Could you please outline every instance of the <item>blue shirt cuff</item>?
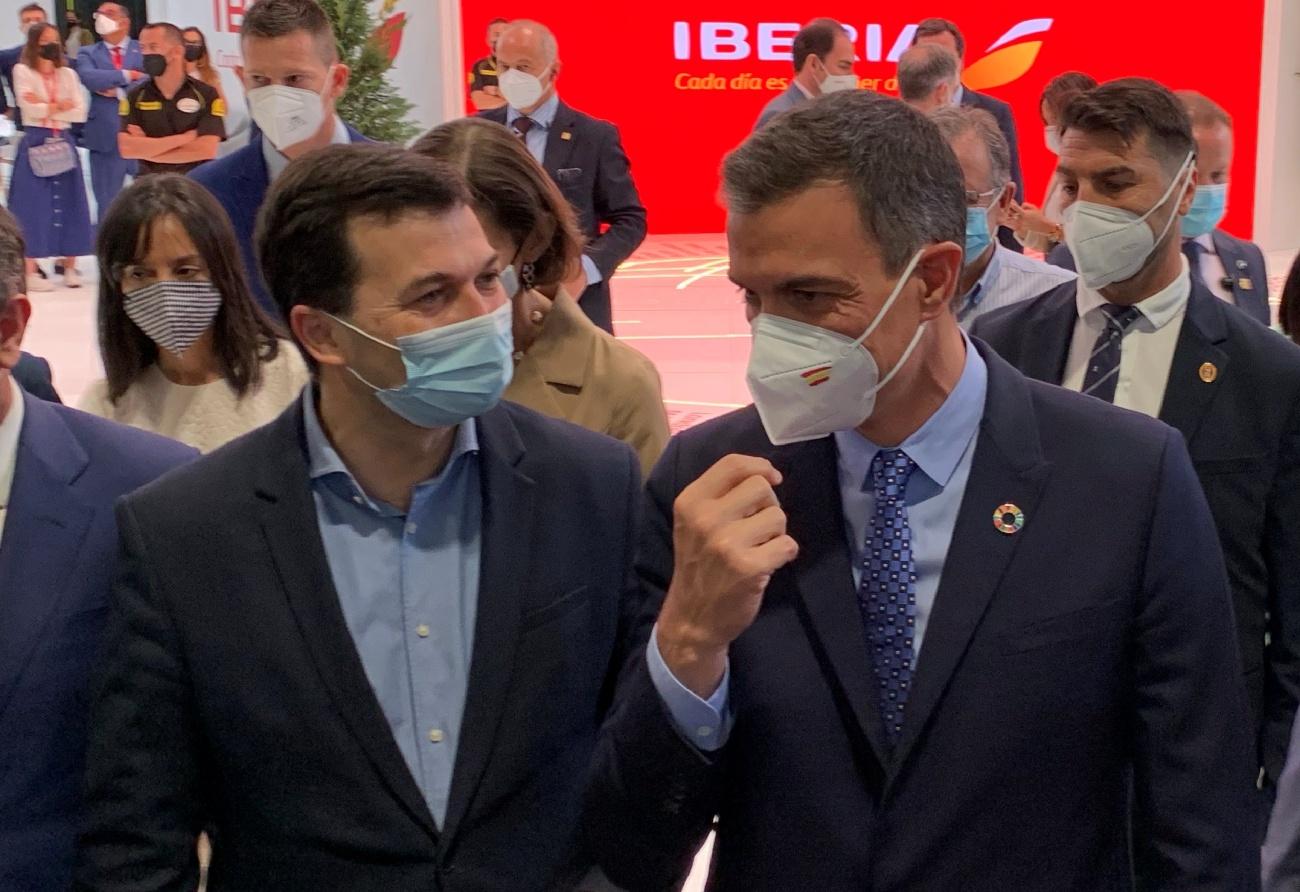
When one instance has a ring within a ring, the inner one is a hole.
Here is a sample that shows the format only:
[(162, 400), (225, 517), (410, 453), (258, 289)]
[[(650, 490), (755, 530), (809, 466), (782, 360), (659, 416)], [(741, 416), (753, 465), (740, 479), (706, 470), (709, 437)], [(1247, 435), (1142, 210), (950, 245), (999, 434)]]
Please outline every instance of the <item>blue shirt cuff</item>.
[(657, 644), (657, 624), (648, 642), (646, 655), (648, 670), (653, 684), (668, 710), (678, 732), (700, 750), (711, 753), (725, 745), (730, 732), (731, 718), (728, 708), (729, 680), (729, 660), (718, 688), (708, 700), (702, 699), (683, 685), (672, 673), (664, 661)]
[[(582, 267), (586, 277), (588, 287), (601, 283), (603, 280), (603, 276), (593, 260), (588, 255), (583, 255), (581, 259), (582, 261)], [(576, 300), (580, 295), (571, 295)]]

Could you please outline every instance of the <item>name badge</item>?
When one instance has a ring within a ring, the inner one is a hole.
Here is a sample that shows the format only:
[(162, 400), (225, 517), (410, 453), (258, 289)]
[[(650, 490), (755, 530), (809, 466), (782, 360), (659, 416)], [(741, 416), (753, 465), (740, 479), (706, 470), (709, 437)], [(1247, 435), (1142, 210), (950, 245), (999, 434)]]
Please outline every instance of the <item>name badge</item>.
[(192, 98), (186, 98), (178, 101), (177, 106), (178, 110), (184, 113), (191, 114), (199, 111), (201, 107), (200, 103), (196, 100)]

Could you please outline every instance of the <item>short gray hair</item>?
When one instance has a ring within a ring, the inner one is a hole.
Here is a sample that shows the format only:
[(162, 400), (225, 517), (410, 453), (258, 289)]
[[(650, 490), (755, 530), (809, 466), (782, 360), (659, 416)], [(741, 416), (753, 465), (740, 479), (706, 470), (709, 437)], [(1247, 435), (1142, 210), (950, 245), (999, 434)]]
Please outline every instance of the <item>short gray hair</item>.
[(731, 213), (753, 213), (815, 186), (829, 183), (846, 185), (854, 195), (865, 232), (880, 248), (887, 274), (898, 275), (921, 246), (943, 242), (963, 243), (966, 217), (964, 178), (955, 156), (936, 126), (924, 115), (901, 102), (869, 91), (847, 91), (826, 96), (776, 119), (727, 156), (722, 167), (723, 194)]
[(12, 297), (25, 291), (25, 245), (22, 231), (15, 217), (6, 209), (0, 207), (0, 311), (4, 308)]
[(558, 43), (556, 37), (549, 27), (534, 20), (521, 19), (511, 21), (499, 39), (504, 40), (507, 35), (516, 30), (528, 29), (536, 31), (539, 35), (543, 56), (547, 64), (554, 63), (558, 57)]
[(986, 110), (968, 107), (948, 107), (931, 112), (930, 117), (950, 144), (968, 133), (975, 133), (985, 145), (988, 153), (995, 188), (1001, 188), (1012, 179), (1009, 145), (993, 115)]
[(941, 83), (956, 81), (958, 74), (958, 59), (948, 48), (934, 44), (920, 44), (905, 51), (899, 61), (897, 76), (901, 97), (906, 101), (917, 101), (929, 97)]

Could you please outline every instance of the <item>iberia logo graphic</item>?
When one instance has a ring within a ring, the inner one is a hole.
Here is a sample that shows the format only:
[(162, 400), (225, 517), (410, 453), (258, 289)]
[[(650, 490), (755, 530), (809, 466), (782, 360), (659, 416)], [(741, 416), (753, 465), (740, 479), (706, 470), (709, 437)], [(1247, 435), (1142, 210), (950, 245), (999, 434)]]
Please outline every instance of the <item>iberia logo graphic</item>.
[(809, 387), (814, 387), (826, 382), (830, 379), (831, 366), (827, 365), (809, 370), (801, 373), (801, 377), (807, 382)]
[(1042, 39), (1027, 40), (1023, 38), (1044, 34), (1052, 27), (1053, 19), (1043, 18), (1020, 22), (1008, 31), (988, 48), (987, 55), (967, 67), (961, 77), (965, 87), (977, 91), (1000, 87), (1018, 79), (1027, 73), (1033, 65), (1043, 45)]

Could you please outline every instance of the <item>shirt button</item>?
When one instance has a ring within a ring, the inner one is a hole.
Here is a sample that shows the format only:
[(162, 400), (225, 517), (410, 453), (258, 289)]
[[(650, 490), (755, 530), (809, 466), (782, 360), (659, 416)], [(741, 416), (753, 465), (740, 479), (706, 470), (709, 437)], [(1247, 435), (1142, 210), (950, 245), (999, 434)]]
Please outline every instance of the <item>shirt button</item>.
[(434, 728), (429, 731), (429, 738), (431, 742), (436, 744), (442, 742), (444, 738), (444, 734), (442, 730)]
[(430, 630), (428, 626), (424, 624), (419, 624), (416, 628), (417, 635), (422, 638), (426, 638), (430, 635)]

